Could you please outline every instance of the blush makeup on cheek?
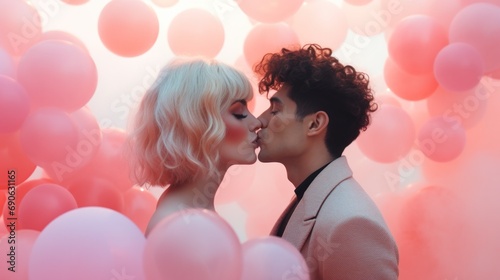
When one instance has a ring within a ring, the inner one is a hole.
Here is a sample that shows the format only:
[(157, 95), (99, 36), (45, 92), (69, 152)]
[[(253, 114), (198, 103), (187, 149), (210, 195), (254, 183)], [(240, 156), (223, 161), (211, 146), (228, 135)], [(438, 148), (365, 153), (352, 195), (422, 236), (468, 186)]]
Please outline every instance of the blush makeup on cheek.
[(227, 142), (234, 143), (239, 143), (247, 139), (247, 137), (248, 129), (247, 129), (240, 123), (226, 122), (226, 132), (225, 139)]

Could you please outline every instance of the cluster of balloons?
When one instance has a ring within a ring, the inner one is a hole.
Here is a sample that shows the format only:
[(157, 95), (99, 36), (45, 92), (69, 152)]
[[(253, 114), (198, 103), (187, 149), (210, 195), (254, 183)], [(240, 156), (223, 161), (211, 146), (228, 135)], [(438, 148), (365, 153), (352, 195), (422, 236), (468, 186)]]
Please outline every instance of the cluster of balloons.
[[(346, 152), (358, 180), (377, 200), (396, 237), (401, 253), (401, 279), (446, 278), (485, 279), (500, 275), (493, 264), (479, 274), (479, 265), (464, 271), (470, 255), (482, 255), (483, 259), (470, 262), (487, 264), (500, 256), (488, 248), (498, 248), (495, 234), (500, 234), (499, 227), (486, 227), (486, 223), (500, 224), (499, 219), (486, 214), (500, 211), (491, 197), (500, 195), (493, 177), (498, 166), (500, 133), (495, 132), (500, 106), (500, 6), (498, 0), (346, 0), (342, 1), (314, 0), (217, 0), (212, 4), (242, 13), (251, 25), (241, 45), (234, 44), (241, 56), (235, 65), (251, 77), (251, 67), (267, 53), (312, 42), (331, 48), (342, 59), (342, 53), (356, 54), (373, 39), (385, 37), (387, 57), (380, 77), (370, 74), (372, 82), (382, 84), (384, 90), (374, 93), (380, 108), (373, 114), (372, 124)], [(54, 271), (71, 280), (80, 262), (89, 280), (133, 274), (148, 279), (159, 279), (193, 265), (187, 261), (206, 262), (215, 280), (244, 274), (244, 279), (266, 279), (273, 272), (255, 259), (267, 260), (262, 250), (272, 250), (284, 263), (297, 254), (275, 240), (254, 241), (240, 245), (226, 225), (213, 216), (198, 212), (188, 213), (161, 224), (174, 238), (152, 233), (147, 239), (142, 235), (155, 208), (156, 199), (153, 194), (134, 185), (122, 150), (126, 142), (126, 131), (120, 127), (102, 127), (89, 107), (88, 102), (102, 93), (96, 91), (101, 81), (94, 53), (78, 37), (68, 32), (43, 30), (48, 17), (26, 0), (0, 0), (0, 172), (15, 170), (15, 195), (10, 194), (8, 180), (0, 180), (0, 211), (7, 227), (10, 208), (15, 204), (17, 238), (24, 247), (19, 247), (19, 264), (30, 264), (29, 270), (52, 279)], [(202, 6), (185, 9), (172, 17), (163, 36), (159, 12), (181, 5), (178, 0), (112, 0), (98, 12), (95, 32), (103, 49), (123, 60), (138, 58), (152, 50), (164, 35), (172, 55), (218, 57), (224, 48), (233, 48), (227, 29), (230, 22)], [(245, 211), (245, 230), (249, 239), (266, 234), (288, 201), (292, 188), (281, 166), (257, 164), (252, 166), (234, 167), (228, 171), (216, 198), (219, 204), (235, 202)], [(89, 0), (51, 0), (76, 9), (92, 4)], [(5, 250), (10, 228), (0, 226), (0, 250)], [(187, 217), (200, 231), (191, 233), (180, 231)], [(458, 244), (474, 244), (475, 248), (448, 255)], [(250, 107), (256, 112), (268, 105), (255, 98)], [(455, 235), (458, 225), (465, 225), (471, 230)], [(208, 230), (215, 234), (210, 238), (195, 235)], [(280, 266), (273, 257), (273, 269), (282, 274)], [(48, 255), (53, 256), (54, 263), (45, 267)], [(40, 178), (32, 177), (36, 169), (44, 172)], [(74, 251), (83, 252), (74, 259), (67, 258)], [(192, 244), (170, 243), (190, 239)], [(475, 220), (475, 216), (488, 217), (482, 222)], [(423, 228), (433, 229), (440, 234), (432, 234)], [(188, 273), (206, 273), (189, 269)], [(446, 240), (440, 235), (453, 237)]]

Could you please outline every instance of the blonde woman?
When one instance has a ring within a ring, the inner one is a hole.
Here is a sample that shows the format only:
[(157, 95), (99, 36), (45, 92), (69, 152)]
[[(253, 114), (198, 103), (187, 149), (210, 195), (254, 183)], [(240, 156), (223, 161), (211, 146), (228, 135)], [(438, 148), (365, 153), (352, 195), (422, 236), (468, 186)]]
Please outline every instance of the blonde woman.
[(257, 160), (255, 150), (258, 146), (256, 130), (262, 125), (248, 110), (247, 103), (253, 96), (252, 86), (245, 75), (232, 67), (213, 60), (195, 59), (177, 59), (164, 67), (154, 84), (145, 94), (139, 108), (131, 138), (135, 177), (139, 185), (154, 185), (167, 187), (158, 200), (157, 208), (146, 230), (147, 235), (156, 224), (171, 213), (188, 208), (202, 208), (214, 210), (214, 199), (215, 193), (229, 167), (234, 164), (252, 164)]

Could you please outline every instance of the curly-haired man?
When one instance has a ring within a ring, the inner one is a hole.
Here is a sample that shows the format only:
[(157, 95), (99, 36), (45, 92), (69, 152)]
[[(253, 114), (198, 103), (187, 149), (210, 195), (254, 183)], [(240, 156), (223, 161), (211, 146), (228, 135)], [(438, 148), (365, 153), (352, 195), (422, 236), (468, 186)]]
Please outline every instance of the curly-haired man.
[(270, 107), (258, 117), (263, 126), (259, 133), (260, 151), (258, 157), (261, 162), (279, 162), (285, 166), (288, 179), (295, 187), (295, 197), (276, 223), (271, 234), (283, 237), (298, 248), (308, 263), (310, 278), (315, 280), (344, 279), (398, 279), (398, 250), (393, 238), (381, 214), (371, 199), (353, 177), (343, 152), (370, 123), (370, 114), (377, 109), (367, 75), (357, 71), (351, 66), (345, 66), (332, 56), (332, 50), (316, 45), (307, 45), (298, 50), (282, 49), (279, 53), (267, 54), (253, 70), (261, 76), (259, 92), (277, 91), (270, 98)]

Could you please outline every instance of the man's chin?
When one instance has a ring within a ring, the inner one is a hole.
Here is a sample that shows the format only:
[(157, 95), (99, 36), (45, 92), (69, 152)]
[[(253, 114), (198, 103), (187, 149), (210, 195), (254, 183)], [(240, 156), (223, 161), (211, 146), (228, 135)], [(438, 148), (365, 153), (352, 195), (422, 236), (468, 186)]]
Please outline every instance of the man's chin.
[(263, 163), (269, 162), (273, 162), (272, 159), (269, 158), (266, 154), (262, 152), (262, 149), (258, 154), (258, 160), (261, 162), (265, 162)]

